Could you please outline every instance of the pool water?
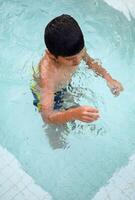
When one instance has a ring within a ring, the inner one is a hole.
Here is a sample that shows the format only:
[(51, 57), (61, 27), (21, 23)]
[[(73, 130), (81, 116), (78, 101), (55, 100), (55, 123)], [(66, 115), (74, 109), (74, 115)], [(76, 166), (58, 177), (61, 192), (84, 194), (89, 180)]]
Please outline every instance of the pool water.
[[(54, 200), (82, 200), (92, 199), (101, 186), (105, 185), (114, 172), (118, 170), (128, 162), (128, 158), (135, 152), (135, 97), (134, 93), (135, 81), (135, 19), (130, 12), (128, 18), (121, 12), (102, 0), (88, 0), (84, 2), (72, 0), (68, 1), (64, 0), (58, 1), (47, 0), (33, 1), (25, 1), (16, 0), (8, 1), (0, 0), (0, 7), (0, 81), (1, 85), (0, 112), (0, 144), (8, 149), (21, 163), (24, 170), (37, 181), (36, 183), (49, 192)], [(124, 90), (119, 97), (114, 97), (107, 86), (105, 80), (94, 75), (94, 73), (87, 68), (84, 62), (81, 63), (72, 81), (73, 89), (72, 94), (80, 105), (88, 105), (97, 107), (100, 111), (101, 118), (96, 122), (88, 124), (77, 121), (66, 125), (56, 126), (49, 126), (43, 123), (39, 113), (37, 112), (32, 104), (33, 98), (29, 88), (30, 84), (32, 70), (31, 66), (37, 64), (45, 49), (43, 38), (44, 30), (45, 25), (53, 18), (64, 13), (72, 15), (79, 23), (83, 31), (88, 52), (93, 58), (97, 58), (101, 60), (103, 65), (115, 79), (119, 80), (124, 85)]]

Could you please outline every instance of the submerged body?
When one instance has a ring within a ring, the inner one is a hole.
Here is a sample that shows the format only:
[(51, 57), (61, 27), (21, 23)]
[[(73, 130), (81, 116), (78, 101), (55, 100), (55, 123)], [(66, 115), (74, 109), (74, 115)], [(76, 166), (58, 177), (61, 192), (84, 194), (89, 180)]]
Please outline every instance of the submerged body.
[[(63, 14), (63, 15), (57, 17), (50, 21), (45, 28), (44, 39), (47, 49), (39, 64), (39, 75), (37, 81), (37, 88), (39, 92), (39, 99), (40, 109), (43, 120), (49, 123), (58, 124), (66, 123), (66, 122), (74, 120), (79, 120), (85, 122), (93, 122), (99, 118), (99, 112), (97, 109), (90, 106), (81, 106), (69, 108), (68, 110), (60, 110), (57, 104), (56, 100), (61, 100), (61, 92), (57, 97), (56, 93), (64, 87), (69, 84), (73, 74), (76, 71), (77, 67), (81, 61), (83, 59), (89, 67), (91, 69), (97, 74), (101, 76), (106, 80), (108, 85), (111, 89), (115, 95), (120, 95), (119, 94), (123, 89), (122, 85), (118, 81), (114, 80), (104, 68), (92, 58), (88, 54), (85, 48), (85, 44), (83, 34), (79, 25), (76, 20), (72, 17), (68, 15)], [(33, 94), (35, 94), (33, 89)]]
[(72, 76), (75, 72), (78, 66), (82, 59), (84, 60), (91, 70), (92, 69), (97, 74), (102, 76), (106, 81), (111, 90), (113, 87), (115, 90), (115, 95), (118, 95), (123, 89), (122, 85), (117, 81), (113, 79), (112, 78), (106, 70), (99, 64), (92, 59), (87, 53), (85, 48), (84, 48), (77, 54), (78, 55), (65, 57), (59, 56), (57, 58), (54, 56), (47, 50), (39, 63), (37, 87), (40, 95), (40, 109), (43, 120), (49, 123), (60, 124), (65, 123), (72, 120), (79, 120), (85, 122), (92, 122), (98, 119), (99, 117), (99, 111), (95, 108), (88, 106), (80, 106), (76, 108), (71, 108), (67, 110), (59, 110), (59, 107), (55, 104), (56, 98), (56, 96), (58, 100), (60, 100), (59, 91), (61, 91), (70, 83)]

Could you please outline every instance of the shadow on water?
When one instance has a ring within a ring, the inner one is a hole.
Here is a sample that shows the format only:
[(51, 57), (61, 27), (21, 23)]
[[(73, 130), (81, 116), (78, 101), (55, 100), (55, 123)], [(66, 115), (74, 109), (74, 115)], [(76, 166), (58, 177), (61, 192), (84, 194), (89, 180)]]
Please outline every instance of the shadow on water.
[(69, 133), (70, 133), (68, 128), (67, 125), (68, 124), (63, 124), (65, 125), (45, 125), (44, 128), (45, 133), (48, 138), (49, 143), (52, 148), (52, 149), (56, 150), (54, 149), (64, 148), (62, 149), (68, 148), (68, 142), (67, 144), (66, 139)]
[(99, 127), (96, 126), (96, 124), (87, 124), (77, 123), (74, 121), (73, 121), (68, 124), (60, 125), (45, 125), (43, 126), (44, 132), (48, 139), (50, 145), (52, 149), (66, 149), (70, 148), (70, 143), (68, 141), (68, 135), (73, 134), (93, 135), (97, 136), (100, 135), (100, 136), (105, 134), (106, 133), (107, 133), (106, 127), (101, 126)]

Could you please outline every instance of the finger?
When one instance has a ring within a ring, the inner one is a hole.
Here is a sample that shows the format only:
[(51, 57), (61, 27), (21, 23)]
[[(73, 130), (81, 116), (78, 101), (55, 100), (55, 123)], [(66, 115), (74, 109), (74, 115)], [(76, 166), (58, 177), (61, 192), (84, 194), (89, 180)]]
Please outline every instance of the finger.
[(97, 113), (95, 113), (85, 112), (84, 116), (86, 117), (95, 118), (99, 118), (101, 116)]
[(99, 116), (90, 116), (91, 119), (95, 120), (99, 119)]
[(116, 90), (118, 92), (122, 91), (124, 89), (121, 87), (117, 87)]
[(84, 117), (83, 120), (88, 122), (92, 122), (98, 120), (98, 118), (86, 117)]
[(90, 107), (87, 111), (87, 112), (98, 113), (99, 112), (96, 108), (92, 107)]
[(117, 90), (122, 91), (124, 90), (123, 86), (121, 84), (118, 88), (117, 86)]
[(90, 116), (91, 119), (95, 120), (99, 119), (99, 116)]
[(91, 123), (97, 120), (89, 119), (84, 119), (80, 121), (83, 121), (81, 122)]

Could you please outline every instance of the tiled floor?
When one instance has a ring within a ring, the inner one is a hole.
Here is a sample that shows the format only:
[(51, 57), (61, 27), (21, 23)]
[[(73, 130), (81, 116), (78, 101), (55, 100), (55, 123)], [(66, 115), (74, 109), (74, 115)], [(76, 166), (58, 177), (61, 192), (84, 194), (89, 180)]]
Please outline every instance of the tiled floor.
[[(7, 150), (0, 146), (0, 200), (52, 200), (52, 199), (51, 195), (42, 189), (41, 187), (34, 183), (34, 180), (22, 169), (20, 164), (12, 154), (7, 151)], [(107, 185), (102, 187), (92, 200), (135, 200), (135, 155), (130, 158), (128, 165), (122, 168), (112, 176), (113, 177), (109, 180)]]
[(135, 155), (131, 157), (127, 166), (121, 168), (118, 172), (114, 173), (114, 174), (110, 180), (108, 181), (108, 185), (105, 186), (101, 188), (94, 198), (91, 200), (135, 200)]
[(52, 200), (51, 195), (43, 190), (41, 187), (34, 183), (34, 181), (27, 173), (23, 171), (20, 164), (12, 154), (7, 151), (7, 150), (0, 146), (0, 200)]

